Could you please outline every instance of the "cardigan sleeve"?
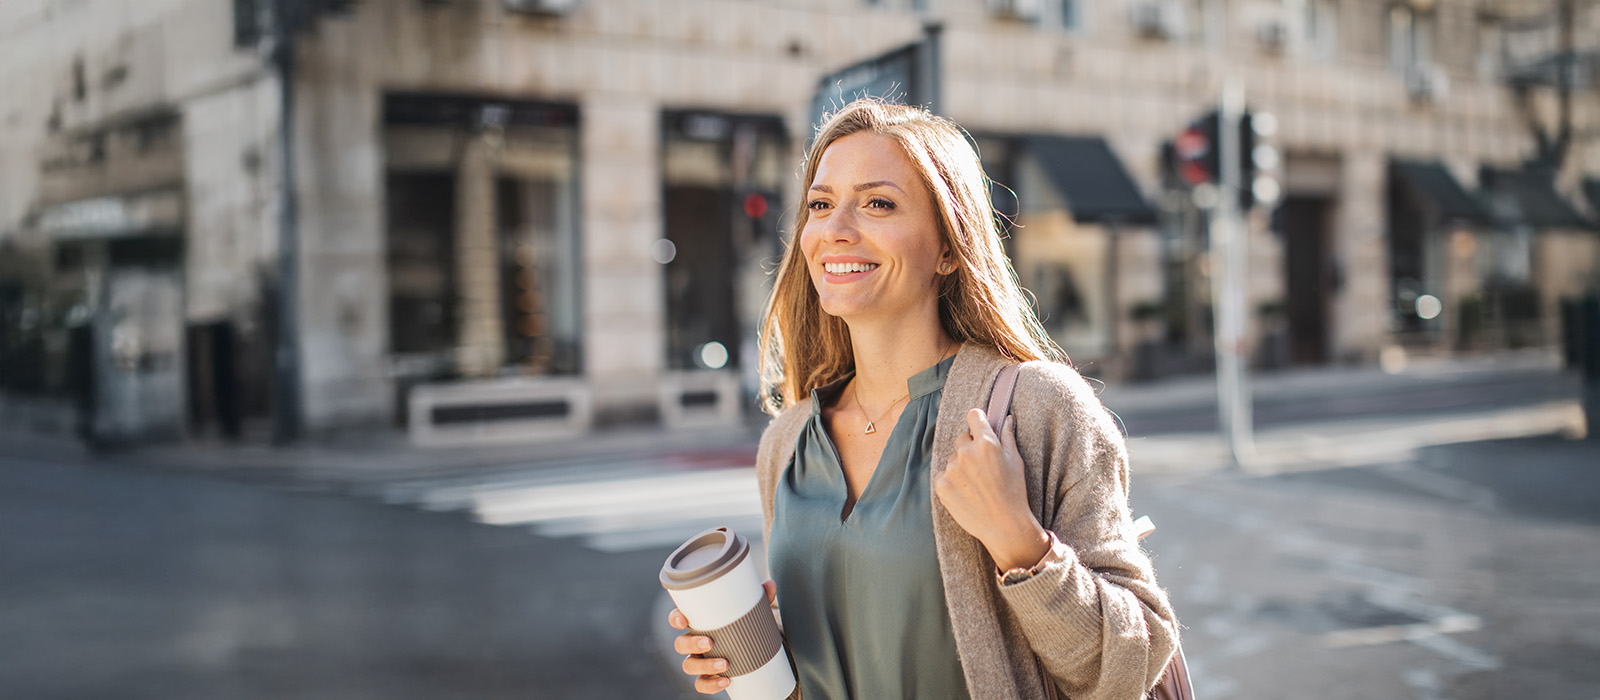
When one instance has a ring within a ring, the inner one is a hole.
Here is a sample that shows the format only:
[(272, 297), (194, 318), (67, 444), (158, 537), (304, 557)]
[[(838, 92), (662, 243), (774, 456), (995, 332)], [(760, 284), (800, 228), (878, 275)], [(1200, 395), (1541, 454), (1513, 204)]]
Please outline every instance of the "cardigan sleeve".
[(756, 474), (763, 512), (763, 545), (770, 544), (770, 534), (773, 521), (776, 483), (793, 458), (795, 444), (811, 410), (809, 397), (788, 407), (770, 421), (761, 436), (757, 453)]
[[(792, 460), (794, 447), (805, 419), (810, 414), (810, 399), (808, 398), (795, 405), (788, 407), (771, 421), (763, 432), (758, 446), (756, 469), (759, 494), (763, 510), (763, 549), (770, 556), (770, 537), (774, 514), (776, 482)], [(771, 606), (782, 630), (782, 623), (779, 602), (774, 600)]]
[(1064, 694), (1074, 700), (1137, 700), (1155, 684), (1176, 647), (1178, 624), (1165, 592), (1156, 584), (1151, 560), (1140, 548), (1133, 533), (1128, 502), (1129, 483), (1126, 445), (1111, 417), (1082, 377), (1065, 365), (1037, 362), (1024, 365), (1013, 404), (1019, 449), (1030, 470), (1030, 486), (1053, 496), (1033, 505), (1046, 516), (1040, 522), (1058, 537), (1034, 576), (1019, 583), (999, 586), (1002, 597), (1013, 613), (1032, 648)]

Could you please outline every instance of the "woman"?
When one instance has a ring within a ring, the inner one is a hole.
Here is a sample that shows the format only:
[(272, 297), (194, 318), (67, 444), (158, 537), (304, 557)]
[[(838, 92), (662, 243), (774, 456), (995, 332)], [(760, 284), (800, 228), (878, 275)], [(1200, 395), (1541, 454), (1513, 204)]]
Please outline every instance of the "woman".
[[(1125, 446), (1108, 413), (1033, 318), (1004, 253), (978, 156), (955, 125), (917, 108), (857, 100), (824, 123), (804, 165), (805, 198), (768, 307), (763, 332), (763, 374), (776, 416), (762, 437), (757, 464), (773, 578), (767, 592), (777, 601), (803, 694), (810, 698), (1046, 698), (1046, 682), (1074, 700), (1139, 698), (1154, 684), (1176, 645), (1176, 619), (1131, 528)], [(714, 693), (727, 686), (722, 660), (705, 658), (710, 639), (686, 633), (675, 641), (699, 692)], [(1000, 369), (1022, 361), (1011, 410), (998, 436), (982, 412)], [(668, 621), (683, 630), (686, 621), (674, 610)]]

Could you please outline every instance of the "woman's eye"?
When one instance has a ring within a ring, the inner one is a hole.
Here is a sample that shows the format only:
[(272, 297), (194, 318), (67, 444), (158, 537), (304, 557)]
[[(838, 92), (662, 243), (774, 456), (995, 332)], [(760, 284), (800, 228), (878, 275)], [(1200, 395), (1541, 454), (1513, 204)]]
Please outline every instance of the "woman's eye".
[(892, 201), (882, 198), (874, 197), (867, 202), (869, 207), (891, 210), (895, 209), (895, 205)]
[(829, 203), (823, 200), (812, 200), (807, 205), (808, 208), (814, 211), (824, 209), (830, 206)]

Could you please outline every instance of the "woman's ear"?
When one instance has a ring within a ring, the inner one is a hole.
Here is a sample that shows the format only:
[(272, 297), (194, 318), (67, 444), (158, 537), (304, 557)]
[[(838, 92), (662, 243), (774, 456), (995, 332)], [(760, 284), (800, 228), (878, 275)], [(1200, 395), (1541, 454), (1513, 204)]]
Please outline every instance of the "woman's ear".
[(937, 269), (940, 275), (949, 275), (955, 271), (954, 256), (949, 247), (945, 246), (940, 258), (940, 262)]

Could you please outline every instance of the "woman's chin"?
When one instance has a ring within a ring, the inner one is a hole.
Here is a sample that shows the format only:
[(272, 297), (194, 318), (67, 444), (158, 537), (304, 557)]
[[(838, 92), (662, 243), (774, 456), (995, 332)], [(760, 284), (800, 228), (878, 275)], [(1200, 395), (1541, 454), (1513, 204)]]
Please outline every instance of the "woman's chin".
[(822, 308), (825, 313), (840, 318), (848, 324), (859, 321), (885, 317), (894, 315), (891, 309), (884, 308), (883, 304), (862, 303), (853, 301), (849, 302), (822, 303)]
[(823, 301), (821, 305), (823, 311), (827, 314), (848, 321), (861, 315), (860, 304)]

